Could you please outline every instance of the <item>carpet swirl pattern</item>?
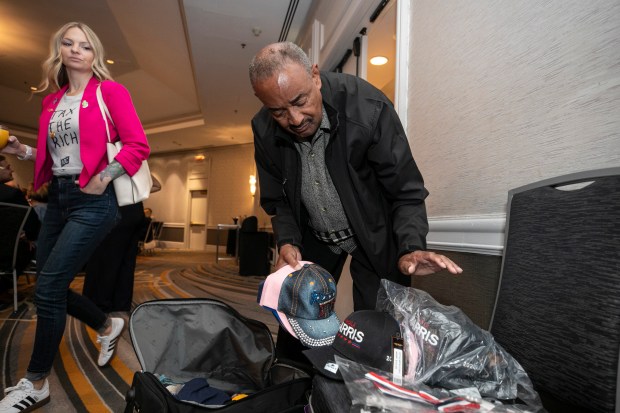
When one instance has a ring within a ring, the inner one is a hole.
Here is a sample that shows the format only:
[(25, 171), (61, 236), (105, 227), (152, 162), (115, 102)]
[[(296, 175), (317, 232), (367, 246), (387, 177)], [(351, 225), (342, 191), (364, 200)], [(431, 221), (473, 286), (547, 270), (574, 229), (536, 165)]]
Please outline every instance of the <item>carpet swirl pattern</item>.
[[(51, 401), (37, 412), (64, 412), (122, 412), (125, 406), (124, 397), (130, 386), (134, 372), (140, 370), (127, 329), (122, 334), (116, 354), (107, 367), (99, 368), (96, 363), (99, 348), (96, 339), (96, 332), (72, 317), (68, 317), (65, 333), (49, 379)], [(246, 317), (261, 321), (267, 325), (275, 336), (278, 324), (270, 313), (257, 305), (256, 298), (258, 285), (266, 277), (252, 276), (239, 276), (233, 261), (222, 261), (215, 265), (215, 256), (211, 253), (183, 251), (158, 251), (154, 256), (138, 256), (134, 287), (133, 307), (143, 302), (156, 299), (179, 298), (213, 298), (226, 302)], [(27, 284), (25, 276), (19, 278), (19, 292), (23, 299), (17, 314), (13, 315), (11, 307), (0, 311), (0, 365), (1, 369), (0, 390), (13, 385), (23, 376), (29, 360), (33, 344), (36, 319), (36, 310), (32, 302), (34, 283)], [(76, 291), (81, 291), (84, 277), (78, 276), (70, 287)], [(128, 320), (130, 314), (114, 312), (113, 316), (121, 316)]]

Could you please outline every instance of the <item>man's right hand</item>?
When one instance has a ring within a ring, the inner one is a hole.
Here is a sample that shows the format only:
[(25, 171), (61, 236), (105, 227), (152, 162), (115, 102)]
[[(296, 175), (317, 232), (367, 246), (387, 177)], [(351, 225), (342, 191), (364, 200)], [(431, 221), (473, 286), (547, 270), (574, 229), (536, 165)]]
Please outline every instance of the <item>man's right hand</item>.
[(288, 265), (297, 270), (301, 269), (302, 266), (299, 262), (302, 258), (299, 248), (294, 245), (290, 244), (285, 244), (280, 247), (278, 258), (275, 269), (278, 270), (286, 265)]

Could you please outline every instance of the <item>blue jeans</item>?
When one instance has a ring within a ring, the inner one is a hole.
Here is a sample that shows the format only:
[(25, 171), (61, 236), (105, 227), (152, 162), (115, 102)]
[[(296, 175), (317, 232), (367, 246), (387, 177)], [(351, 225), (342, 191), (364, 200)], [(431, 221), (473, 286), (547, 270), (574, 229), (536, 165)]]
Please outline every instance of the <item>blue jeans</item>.
[(26, 377), (32, 381), (41, 379), (49, 375), (65, 329), (67, 313), (96, 330), (102, 329), (108, 316), (88, 299), (70, 290), (69, 286), (78, 272), (82, 270), (89, 257), (98, 245), (118, 221), (118, 207), (113, 185), (109, 185), (102, 195), (92, 195), (83, 193), (75, 181), (75, 177), (54, 177), (49, 188), (49, 200), (46, 215), (37, 241), (37, 277), (35, 293), (35, 303), (37, 307), (37, 322), (34, 346)]

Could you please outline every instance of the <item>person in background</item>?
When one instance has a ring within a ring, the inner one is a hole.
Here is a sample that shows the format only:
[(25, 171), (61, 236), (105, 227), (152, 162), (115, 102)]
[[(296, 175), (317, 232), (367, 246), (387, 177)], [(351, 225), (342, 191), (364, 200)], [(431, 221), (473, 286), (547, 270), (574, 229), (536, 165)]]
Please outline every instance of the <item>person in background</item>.
[[(0, 154), (0, 202), (15, 204), (19, 205), (28, 206), (29, 204), (21, 189), (11, 186), (5, 184), (13, 180), (13, 171), (6, 157)], [(24, 227), (26, 238), (31, 241), (36, 241), (40, 227), (36, 214), (30, 214)]]
[[(37, 239), (40, 227), (36, 214), (31, 212), (26, 221), (24, 227), (24, 234), (19, 240), (16, 264), (16, 270), (19, 275), (34, 257), (35, 251), (35, 243)], [(0, 202), (25, 206), (28, 206), (28, 202), (20, 189), (5, 184), (13, 180), (13, 171), (8, 161), (5, 156), (0, 155)], [(12, 278), (3, 276), (0, 279), (0, 293), (3, 293), (13, 286)], [(12, 297), (0, 297), (0, 308), (10, 304), (12, 301)]]
[(148, 208), (144, 208), (144, 220), (143, 220), (140, 232), (140, 239), (146, 243), (152, 241), (153, 235), (151, 224), (152, 220), (153, 220), (152, 209), (147, 207)]
[(134, 285), (134, 275), (142, 225), (144, 218), (143, 204), (140, 202), (120, 207), (121, 219), (100, 244), (90, 257), (86, 265), (84, 282), (82, 294), (87, 297), (105, 313), (118, 312), (130, 312)]
[[(256, 161), (259, 177), (261, 206), (271, 217), (279, 251), (276, 270), (288, 264), (299, 269), (301, 259), (316, 263), (325, 268), (338, 280), (348, 253), (352, 256), (350, 267), (353, 284), (354, 310), (374, 309), (381, 279), (385, 278), (404, 285), (411, 285), (408, 276), (430, 274), (443, 269), (457, 275), (463, 270), (446, 256), (425, 250), (428, 228), (425, 200), (428, 194), (412, 154), (407, 138), (392, 104), (383, 93), (359, 77), (338, 73), (319, 72), (318, 65), (312, 64), (302, 49), (290, 42), (271, 44), (260, 50), (252, 60), (249, 69), (251, 86), (264, 107), (252, 118)], [(284, 357), (298, 359), (302, 347), (281, 327), (278, 334), (277, 353)]]
[[(63, 335), (68, 314), (84, 322), (96, 331), (101, 345), (97, 363), (100, 367), (106, 365), (112, 357), (124, 325), (124, 318), (110, 318), (87, 298), (69, 289), (70, 283), (87, 262), (89, 256), (118, 220), (118, 205), (111, 181), (124, 174), (134, 175), (150, 152), (146, 136), (129, 94), (125, 87), (113, 81), (105, 64), (103, 47), (98, 37), (87, 25), (77, 22), (64, 24), (52, 37), (48, 59), (43, 64), (43, 79), (38, 91), (51, 89), (52, 93), (43, 98), (36, 149), (20, 143), (15, 136), (10, 136), (8, 145), (1, 152), (17, 155), (18, 159), (34, 161), (34, 191), (50, 180), (48, 206), (37, 243), (37, 278), (35, 292), (37, 312), (34, 346), (25, 376), (13, 387), (5, 388), (5, 397), (0, 402), (0, 413), (15, 413), (38, 408), (49, 401), (49, 375)], [(106, 148), (107, 138), (105, 122), (108, 122), (113, 141), (120, 138), (124, 145), (113, 161), (108, 163)], [(103, 118), (95, 95), (99, 86), (114, 123)]]
[[(140, 241), (144, 241), (143, 225), (146, 220), (145, 211), (151, 208), (144, 208), (143, 203), (139, 203), (119, 207), (121, 214), (121, 220), (110, 232), (91, 256), (86, 266), (86, 273), (82, 294), (90, 299), (105, 313), (130, 311), (133, 295), (136, 262)], [(153, 183), (151, 193), (159, 191), (162, 187), (158, 180), (152, 175)]]
[(146, 220), (150, 223), (153, 217), (153, 212), (151, 208), (147, 207), (145, 207), (144, 210), (144, 215)]
[(30, 204), (36, 213), (38, 217), (40, 222), (42, 222), (44, 218), (47, 209), (48, 197), (48, 191), (49, 183), (45, 183), (35, 191), (31, 190), (28, 194), (28, 200)]

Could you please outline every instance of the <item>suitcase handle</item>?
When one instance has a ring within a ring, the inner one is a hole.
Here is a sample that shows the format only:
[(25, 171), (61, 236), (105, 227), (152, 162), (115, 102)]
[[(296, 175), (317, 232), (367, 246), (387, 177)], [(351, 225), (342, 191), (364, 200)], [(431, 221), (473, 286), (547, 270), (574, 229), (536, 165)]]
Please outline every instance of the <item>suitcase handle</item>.
[(126, 394), (125, 399), (127, 403), (125, 408), (124, 413), (132, 413), (136, 410), (134, 409), (135, 405), (134, 401), (135, 399), (135, 390), (133, 387), (128, 390)]

